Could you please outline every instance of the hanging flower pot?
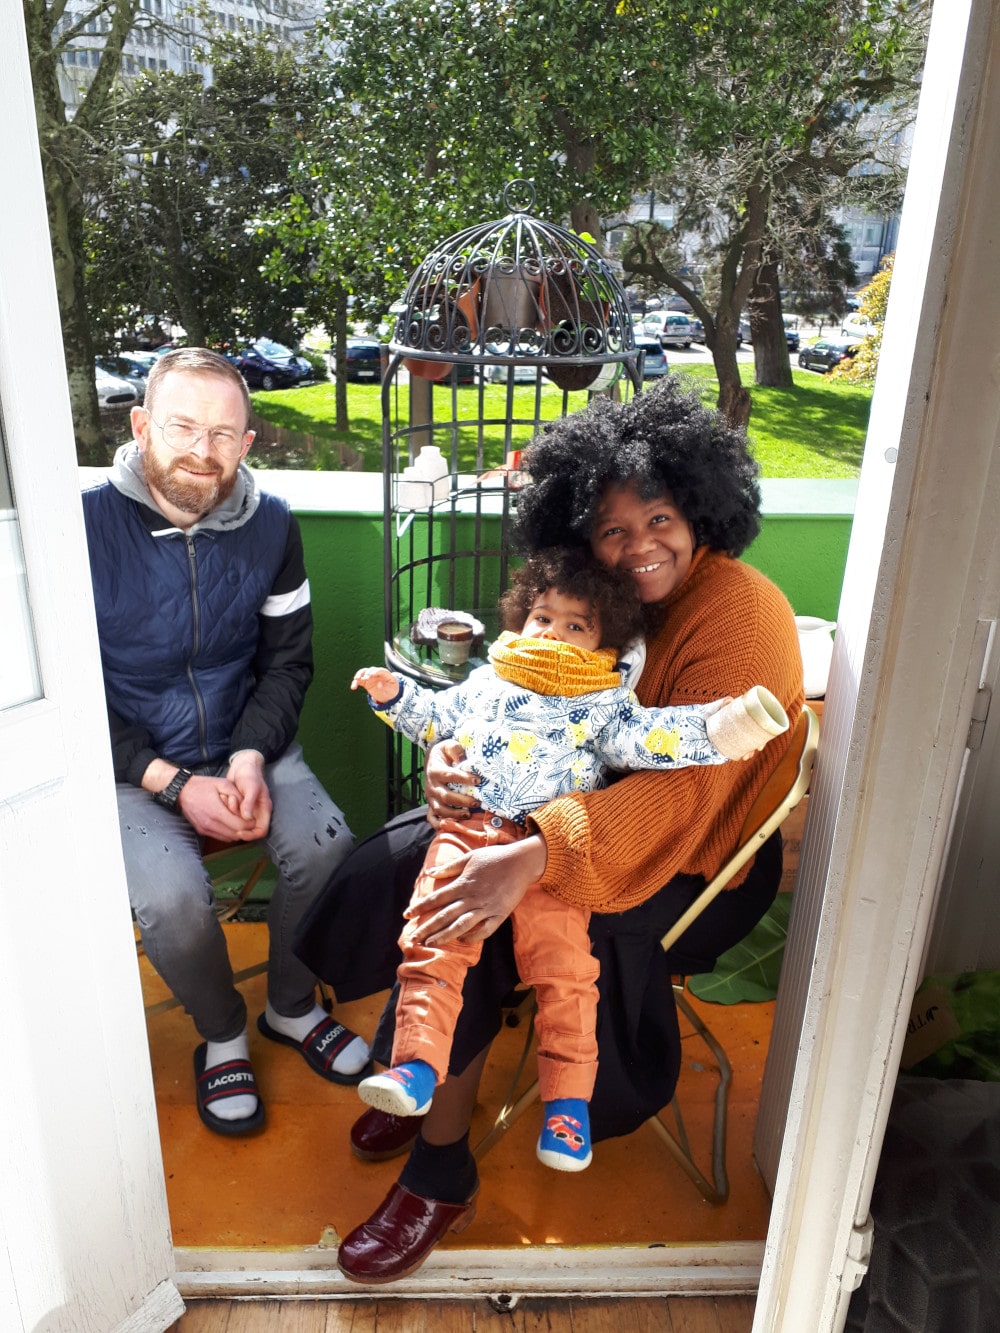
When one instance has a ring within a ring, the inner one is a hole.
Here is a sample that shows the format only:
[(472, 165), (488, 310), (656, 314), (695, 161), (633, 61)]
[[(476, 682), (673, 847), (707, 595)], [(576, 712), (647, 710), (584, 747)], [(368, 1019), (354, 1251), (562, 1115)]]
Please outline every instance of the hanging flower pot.
[[(411, 303), (409, 325), (406, 331), (408, 345), (446, 353), (469, 349), (479, 334), (479, 295), (480, 281), (478, 277), (457, 291), (448, 292), (442, 284), (426, 288), (419, 295), (422, 299)], [(403, 364), (410, 374), (436, 382), (445, 379), (453, 367), (452, 362), (408, 356), (403, 359)]]

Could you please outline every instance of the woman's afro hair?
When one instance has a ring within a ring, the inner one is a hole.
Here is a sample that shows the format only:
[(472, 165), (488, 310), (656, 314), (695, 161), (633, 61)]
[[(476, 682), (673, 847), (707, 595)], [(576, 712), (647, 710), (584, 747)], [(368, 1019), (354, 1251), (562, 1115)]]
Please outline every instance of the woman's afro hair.
[(514, 540), (522, 551), (589, 543), (599, 504), (608, 486), (634, 485), (646, 501), (667, 492), (694, 530), (695, 542), (736, 556), (744, 552), (760, 528), (758, 471), (744, 431), (728, 424), (720, 414), (707, 408), (673, 376), (665, 376), (655, 387), (624, 404), (600, 397), (585, 409), (547, 425), (526, 450), (522, 464), (532, 481), (519, 492)]
[(500, 599), (501, 628), (517, 633), (524, 627), (533, 604), (540, 595), (550, 589), (588, 604), (599, 621), (601, 629), (601, 646), (622, 653), (643, 631), (643, 609), (631, 574), (598, 564), (589, 553), (589, 549), (578, 546), (573, 548), (556, 548), (538, 552), (513, 573), (511, 585)]

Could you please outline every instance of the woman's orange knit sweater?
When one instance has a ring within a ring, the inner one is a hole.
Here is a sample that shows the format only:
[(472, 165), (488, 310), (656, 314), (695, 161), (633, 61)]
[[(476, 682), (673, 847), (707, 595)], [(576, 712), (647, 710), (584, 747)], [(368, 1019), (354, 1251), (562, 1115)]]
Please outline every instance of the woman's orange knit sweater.
[(756, 569), (713, 549), (698, 547), (685, 580), (664, 601), (665, 621), (647, 648), (647, 658), (636, 692), (644, 706), (701, 703), (724, 696), (740, 696), (753, 684), (763, 684), (779, 698), (789, 715), (790, 730), (748, 761), (662, 772), (631, 773), (602, 791), (561, 797), (538, 810), (528, 821), (545, 837), (548, 863), (540, 885), (564, 902), (599, 912), (620, 912), (642, 903), (679, 872), (712, 877), (734, 849), (752, 803), (787, 748), (804, 701), (801, 658), (792, 609), (779, 589)]

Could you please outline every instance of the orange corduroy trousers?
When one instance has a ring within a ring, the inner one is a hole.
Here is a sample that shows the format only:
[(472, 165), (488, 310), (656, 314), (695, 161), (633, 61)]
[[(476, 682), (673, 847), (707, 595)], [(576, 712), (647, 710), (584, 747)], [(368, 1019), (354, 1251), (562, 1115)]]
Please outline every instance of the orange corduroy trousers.
[[(597, 1072), (596, 1024), (598, 963), (592, 956), (588, 932), (589, 912), (564, 903), (533, 884), (512, 914), (515, 956), (521, 981), (535, 988), (537, 1004), (538, 1071), (542, 1101), (568, 1097), (590, 1100)], [(462, 988), (466, 971), (480, 959), (482, 943), (455, 941), (439, 947), (416, 943), (411, 936), (417, 922), (408, 920), (398, 941), (404, 956), (397, 973), (400, 985), (392, 1059), (394, 1065), (419, 1058), (432, 1066), (440, 1084), (447, 1074), (454, 1028), (462, 1005)], [(410, 902), (417, 903), (443, 882), (424, 873), (472, 850), (516, 842), (526, 836), (525, 828), (501, 817), (479, 810), (463, 821), (446, 820), (430, 845)]]

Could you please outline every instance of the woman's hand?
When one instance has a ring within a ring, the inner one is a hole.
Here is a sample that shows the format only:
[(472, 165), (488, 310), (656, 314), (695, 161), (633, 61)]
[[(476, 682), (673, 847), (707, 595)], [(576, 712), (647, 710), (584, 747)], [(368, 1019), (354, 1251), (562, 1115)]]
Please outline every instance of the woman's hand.
[(459, 939), (468, 942), (487, 939), (514, 910), (529, 887), (543, 875), (547, 858), (544, 838), (537, 834), (518, 842), (483, 848), (464, 855), (429, 872), (435, 878), (446, 882), (408, 909), (405, 916), (420, 921), (413, 934), (415, 941), (432, 945), (440, 945)]
[(455, 791), (448, 784), (455, 783), (474, 788), (481, 780), (471, 770), (461, 767), (466, 758), (465, 750), (457, 740), (447, 739), (433, 746), (426, 756), (424, 775), (425, 800), (428, 806), (428, 822), (437, 829), (445, 818), (463, 820), (479, 802), (474, 792)]

